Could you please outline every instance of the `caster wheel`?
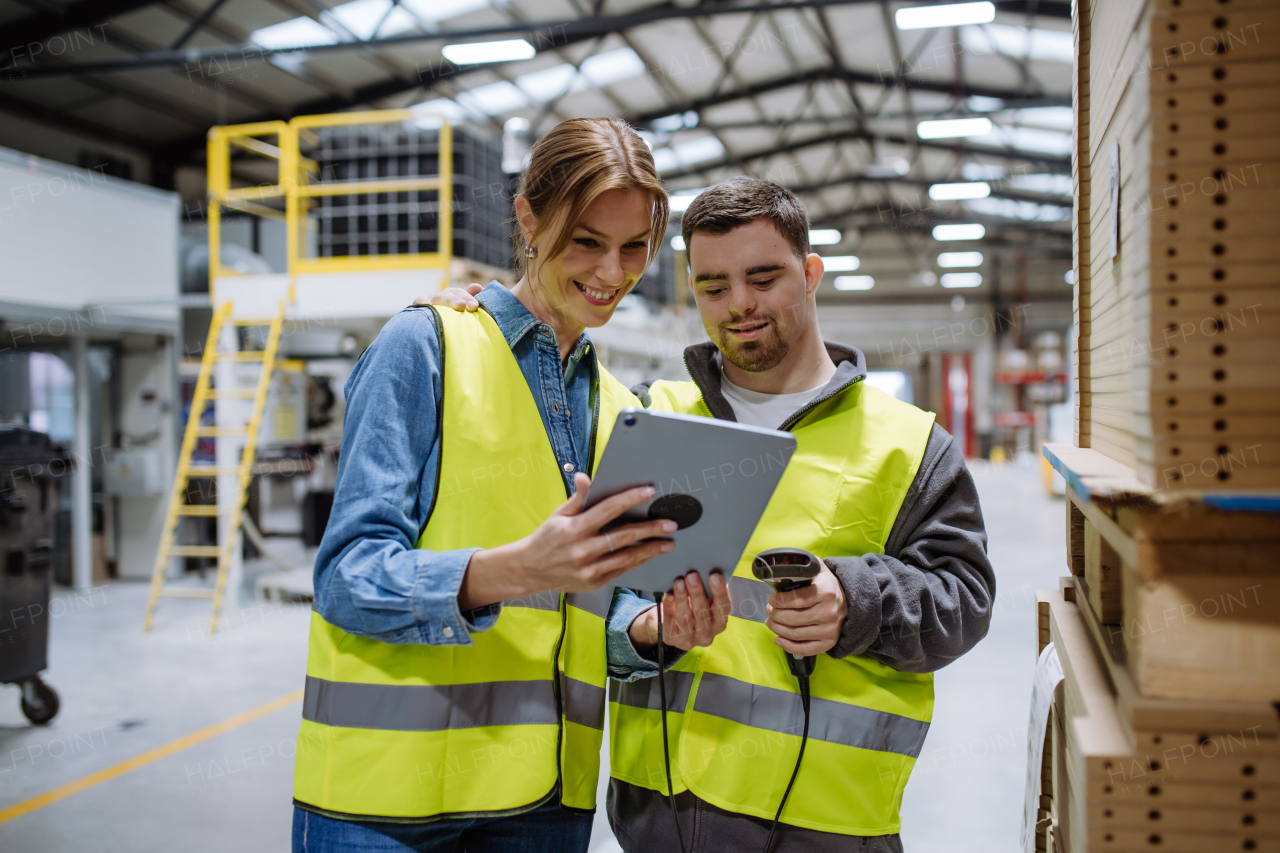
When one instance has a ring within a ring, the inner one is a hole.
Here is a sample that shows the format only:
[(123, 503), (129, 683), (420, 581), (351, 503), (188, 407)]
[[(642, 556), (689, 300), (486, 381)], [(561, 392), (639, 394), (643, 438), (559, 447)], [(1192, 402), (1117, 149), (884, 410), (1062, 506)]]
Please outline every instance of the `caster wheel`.
[(47, 724), (55, 717), (59, 710), (60, 704), (59, 696), (54, 689), (46, 684), (38, 677), (33, 677), (21, 683), (22, 697), (20, 703), (22, 713), (33, 723), (39, 725)]

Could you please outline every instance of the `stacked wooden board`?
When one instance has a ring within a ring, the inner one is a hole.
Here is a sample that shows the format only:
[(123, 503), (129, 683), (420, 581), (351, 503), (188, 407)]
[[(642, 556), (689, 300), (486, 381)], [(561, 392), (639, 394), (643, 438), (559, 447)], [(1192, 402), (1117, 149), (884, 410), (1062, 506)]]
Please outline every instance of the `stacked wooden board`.
[(1266, 0), (1076, 0), (1074, 24), (1077, 43), (1074, 176), (1078, 196), (1074, 220), (1076, 286), (1074, 359), (1078, 381), (1076, 440), (1132, 468), (1150, 488), (1233, 491), (1280, 488), (1280, 452), (1267, 440), (1280, 424), (1280, 373), (1272, 367), (1280, 352), (1280, 243), (1274, 236), (1280, 224), (1280, 38), (1280, 4)]
[(1280, 507), (1262, 497), (1245, 504), (1145, 488), (1135, 471), (1090, 449), (1048, 444), (1045, 455), (1067, 480), (1068, 576), (1058, 591), (1038, 593), (1040, 646), (1054, 642), (1065, 676), (1050, 726), (1041, 807), (1053, 822), (1044, 848), (1066, 851), (1131, 850), (1280, 850), (1280, 618)]

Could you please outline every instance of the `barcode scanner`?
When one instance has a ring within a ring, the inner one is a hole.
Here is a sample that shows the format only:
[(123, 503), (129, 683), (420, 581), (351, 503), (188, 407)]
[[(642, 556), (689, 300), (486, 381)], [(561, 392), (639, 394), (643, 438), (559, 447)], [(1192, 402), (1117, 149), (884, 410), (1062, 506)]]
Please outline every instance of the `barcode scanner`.
[[(821, 570), (821, 560), (809, 551), (791, 548), (776, 548), (763, 551), (754, 557), (752, 567), (754, 576), (759, 580), (771, 584), (777, 592), (789, 592), (809, 586)], [(788, 654), (787, 659), (792, 673), (798, 677), (808, 677), (813, 671), (814, 657)]]
[[(756, 555), (752, 563), (752, 570), (756, 579), (771, 584), (776, 592), (789, 592), (809, 586), (822, 569), (821, 560), (813, 554), (802, 549), (788, 548), (776, 548), (764, 551)], [(806, 745), (810, 721), (810, 690), (809, 679), (814, 669), (815, 657), (785, 653), (790, 670), (798, 678), (803, 712), (803, 732), (796, 764), (771, 826), (763, 852), (769, 853), (780, 818), (798, 774)]]

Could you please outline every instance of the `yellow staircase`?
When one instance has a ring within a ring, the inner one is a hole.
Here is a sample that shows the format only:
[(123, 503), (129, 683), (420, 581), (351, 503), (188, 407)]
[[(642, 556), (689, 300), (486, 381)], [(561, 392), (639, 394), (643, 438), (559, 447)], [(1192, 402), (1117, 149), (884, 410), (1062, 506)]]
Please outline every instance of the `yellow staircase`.
[[(269, 319), (232, 318), (233, 306), (229, 301), (219, 306), (213, 317), (191, 405), (152, 579), (143, 631), (150, 631), (160, 597), (212, 598), (210, 634), (216, 634), (234, 551), (237, 546), (242, 514), (251, 480), (258, 433), (272, 377), (284, 315), (284, 304), (280, 303), (276, 315)], [(217, 573), (214, 587), (167, 585), (165, 577), (171, 557), (217, 557)], [(238, 494), (234, 504), (194, 505), (187, 503), (188, 482), (197, 478), (213, 478), (235, 474), (238, 478)], [(202, 437), (245, 438), (239, 464), (233, 468), (194, 464), (193, 459), (198, 439)], [(243, 427), (205, 426), (201, 422), (207, 403), (226, 399), (253, 400), (251, 420)], [(181, 545), (174, 542), (180, 520), (189, 517), (218, 517), (221, 521), (222, 545)], [(257, 385), (254, 389), (213, 387), (215, 366), (221, 361), (261, 362)], [(226, 324), (238, 327), (267, 327), (268, 333), (264, 350), (219, 351), (219, 342)]]

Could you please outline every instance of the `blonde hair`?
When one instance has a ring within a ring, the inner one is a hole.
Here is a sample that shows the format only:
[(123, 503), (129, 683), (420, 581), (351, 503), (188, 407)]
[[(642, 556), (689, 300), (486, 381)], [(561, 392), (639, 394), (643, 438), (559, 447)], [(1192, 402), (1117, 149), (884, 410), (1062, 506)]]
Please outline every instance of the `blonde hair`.
[[(553, 245), (540, 247), (541, 259), (553, 258), (565, 250), (572, 235), (572, 228), (580, 220), (588, 206), (606, 190), (637, 188), (648, 192), (654, 200), (646, 264), (651, 264), (657, 255), (669, 217), (669, 202), (648, 147), (627, 122), (617, 118), (578, 118), (562, 122), (538, 140), (532, 150), (530, 164), (522, 174), (518, 193), (527, 199), (539, 225), (530, 242), (537, 242), (549, 233), (557, 233)], [(521, 272), (526, 269), (525, 242), (521, 228), (515, 228), (516, 253)]]

